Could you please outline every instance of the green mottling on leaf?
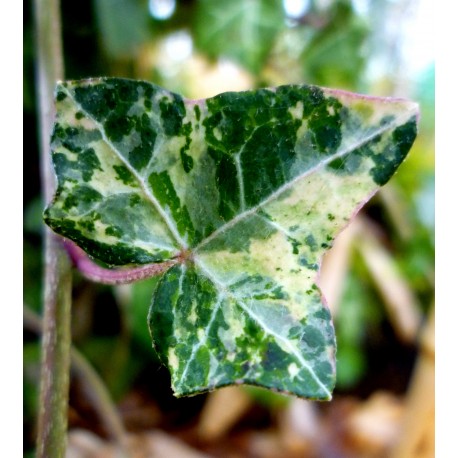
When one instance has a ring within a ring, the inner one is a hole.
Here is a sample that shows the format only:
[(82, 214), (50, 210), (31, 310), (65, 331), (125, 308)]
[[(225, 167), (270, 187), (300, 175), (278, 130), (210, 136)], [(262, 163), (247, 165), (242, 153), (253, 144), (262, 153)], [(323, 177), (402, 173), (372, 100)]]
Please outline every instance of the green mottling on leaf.
[(110, 265), (142, 264), (180, 258), (157, 282), (148, 318), (154, 346), (171, 373), (172, 385), (176, 396), (194, 394), (237, 383), (251, 384), (312, 399), (330, 399), (335, 380), (335, 336), (329, 311), (322, 303), (321, 293), (315, 283), (322, 257), (340, 231), (364, 201), (395, 173), (416, 136), (416, 106), (404, 101), (366, 97), (310, 86), (289, 86), (236, 93), (224, 93), (201, 102), (190, 101), (152, 84), (111, 77), (60, 84), (56, 92), (57, 115), (52, 137), (52, 157), (58, 180), (57, 194), (45, 212), (45, 221), (54, 231), (76, 242), (92, 256)]
[(64, 201), (63, 210), (68, 211), (74, 207), (78, 207), (78, 210), (82, 212), (86, 212), (96, 204), (102, 201), (103, 197), (100, 193), (90, 187), (84, 185), (75, 187), (72, 194), (67, 196)]
[(309, 126), (311, 130), (312, 140), (314, 144), (321, 153), (331, 154), (336, 151), (340, 144), (342, 139), (340, 110), (342, 106), (340, 102), (333, 98), (331, 98), (315, 108), (310, 116), (309, 122)]
[(329, 163), (328, 167), (336, 173), (352, 175), (356, 173), (361, 163), (361, 156), (356, 154), (352, 154), (351, 156), (343, 158), (338, 158)]
[(302, 330), (302, 339), (308, 346), (313, 348), (320, 347), (324, 348), (327, 343), (323, 340), (323, 336), (319, 329), (313, 326), (305, 325)]
[(130, 198), (129, 200), (129, 204), (131, 207), (135, 207), (137, 205), (141, 202), (141, 198), (137, 194), (133, 194)]
[(143, 89), (144, 93), (145, 100), (152, 100), (156, 93), (161, 92), (162, 92), (161, 88), (152, 84), (145, 82), (138, 82), (137, 80), (136, 84)]
[(192, 123), (185, 123), (182, 128), (182, 135), (186, 136), (186, 141), (184, 146), (180, 150), (180, 155), (184, 171), (188, 173), (192, 170), (194, 163), (193, 158), (186, 153), (190, 146), (191, 140), (190, 136), (192, 131)]
[(142, 144), (141, 146), (138, 146), (131, 150), (129, 154), (129, 160), (133, 167), (139, 171), (143, 169), (149, 162), (152, 156), (152, 149), (146, 147)]
[[(245, 199), (248, 206), (256, 205), (260, 201), (265, 198), (281, 186), (290, 176), (290, 168), (294, 162), (296, 154), (294, 147), (297, 133), (297, 124), (293, 122), (285, 115), (285, 119), (263, 125), (258, 128), (247, 142), (241, 155), (241, 162), (244, 173), (250, 179), (245, 179)], [(257, 154), (253, 154), (256, 150)]]
[(126, 244), (122, 243), (111, 244), (96, 242), (92, 239), (92, 234), (86, 233), (76, 228), (77, 225), (72, 221), (55, 220), (51, 221), (45, 212), (45, 220), (52, 229), (62, 235), (72, 240), (77, 240), (80, 247), (88, 252), (93, 253), (94, 257), (98, 259), (103, 259), (107, 264), (116, 265), (125, 265), (140, 261), (144, 264), (156, 262), (162, 258), (159, 256), (153, 256), (145, 250), (138, 248), (133, 248)]
[(185, 153), (182, 149), (180, 152), (180, 155), (184, 171), (187, 173), (188, 173), (192, 170), (194, 163), (193, 158)]
[(328, 384), (334, 383), (334, 374), (335, 370), (333, 366), (327, 361), (320, 361), (316, 366), (316, 371), (317, 375), (320, 380), (323, 380), (323, 383)]
[(74, 127), (67, 127), (65, 130), (65, 134), (69, 137), (73, 137), (77, 135), (78, 133), (78, 129)]
[(308, 261), (306, 257), (302, 256), (301, 255), (298, 259), (299, 266), (300, 265), (306, 267), (311, 270), (316, 271), (317, 271), (319, 267), (318, 264), (311, 262)]
[(122, 230), (114, 226), (108, 226), (105, 230), (105, 234), (119, 238), (122, 237)]
[(288, 334), (288, 338), (292, 339), (295, 338), (299, 337), (302, 331), (302, 327), (300, 326), (294, 326), (289, 330)]
[(177, 223), (177, 228), (181, 235), (189, 237), (192, 241), (195, 235), (193, 226), (188, 212), (186, 206), (182, 206), (173, 184), (168, 173), (164, 171), (160, 173), (151, 173), (148, 179), (151, 187), (159, 202), (164, 206), (168, 207), (174, 219)]
[(63, 202), (63, 209), (66, 211), (70, 210), (72, 207), (76, 207), (78, 204), (77, 196), (75, 195), (68, 195)]
[(405, 158), (417, 134), (417, 127), (416, 118), (412, 117), (408, 122), (396, 128), (392, 134), (392, 146), (387, 154), (383, 155), (381, 153), (372, 155), (376, 166), (370, 170), (376, 184), (382, 185), (386, 183), (391, 177)]
[(59, 91), (57, 94), (56, 99), (57, 101), (61, 101), (65, 99), (66, 98), (66, 94), (63, 92)]
[(58, 139), (62, 139), (65, 138), (65, 130), (62, 125), (57, 122), (54, 125), (53, 132), (51, 138), (51, 142), (53, 142)]
[(117, 175), (117, 179), (121, 180), (124, 184), (129, 185), (134, 185), (135, 183), (135, 179), (132, 173), (123, 165), (113, 165), (113, 169), (114, 169)]
[(298, 248), (301, 244), (300, 242), (295, 239), (288, 237), (288, 241), (291, 243), (292, 247), (293, 254), (297, 254), (299, 253), (299, 249)]
[(215, 186), (218, 190), (218, 212), (220, 217), (225, 221), (229, 221), (236, 215), (240, 205), (240, 188), (237, 179), (237, 169), (233, 159), (220, 150), (209, 148), (208, 153), (211, 158), (214, 162), (215, 168), (214, 182)]
[[(63, 176), (71, 174), (71, 171), (77, 168), (80, 174), (81, 180), (88, 183), (91, 179), (95, 170), (102, 170), (100, 162), (95, 154), (94, 150), (91, 147), (81, 152), (81, 148), (74, 148), (70, 151), (77, 153), (76, 160), (69, 160), (65, 154), (59, 153), (55, 153), (53, 156), (53, 161), (56, 173)], [(79, 175), (75, 174), (75, 178)]]
[[(322, 309), (315, 312), (314, 315), (315, 318), (325, 321), (328, 321), (330, 318), (330, 313), (328, 309), (324, 308), (322, 308)], [(312, 285), (312, 289), (317, 289), (315, 288), (317, 287), (313, 288), (313, 286)]]
[(159, 105), (165, 134), (169, 136), (174, 136), (179, 135), (182, 124), (183, 119), (185, 115), (185, 109), (184, 105), (183, 100), (178, 97), (174, 95), (171, 101), (166, 97), (162, 98)]
[(305, 243), (310, 247), (311, 251), (316, 251), (318, 247), (315, 238), (312, 234), (308, 234), (305, 239)]
[(96, 130), (88, 130), (80, 127), (74, 128), (68, 128), (64, 130), (63, 129), (57, 133), (58, 137), (62, 140), (62, 145), (71, 152), (78, 153), (84, 149), (87, 149), (88, 145), (101, 139), (101, 133)]
[(78, 162), (82, 171), (82, 176), (83, 180), (87, 182), (91, 180), (93, 174), (96, 169), (102, 171), (101, 164), (93, 148), (89, 148), (81, 152), (78, 156)]
[(146, 167), (151, 160), (154, 149), (155, 142), (157, 137), (157, 133), (151, 126), (149, 117), (145, 114), (136, 120), (136, 131), (139, 132), (141, 141), (140, 145), (135, 146), (129, 153), (129, 160), (133, 167), (139, 171)]
[(94, 221), (81, 221), (80, 223), (80, 227), (89, 232), (94, 232), (95, 230), (95, 226)]
[(94, 85), (86, 85), (76, 86), (74, 89), (74, 94), (76, 102), (80, 104), (84, 112), (86, 112), (91, 116), (92, 116), (98, 121), (102, 121), (111, 111), (115, 110), (117, 101), (115, 93), (109, 85), (102, 83)]
[(113, 112), (108, 115), (105, 125), (105, 131), (109, 139), (114, 142), (118, 142), (122, 140), (124, 136), (128, 135), (131, 131), (134, 126), (134, 118), (127, 116), (123, 113)]
[(195, 116), (197, 121), (200, 121), (201, 113), (201, 111), (198, 105), (195, 105), (194, 108)]
[(289, 356), (286, 352), (281, 349), (275, 342), (268, 342), (265, 350), (264, 357), (263, 366), (267, 373), (272, 372), (273, 378), (277, 377), (278, 372), (283, 372), (287, 371)]
[(139, 85), (134, 81), (117, 79), (113, 85), (113, 89), (117, 96), (120, 101), (125, 102), (129, 104), (135, 103), (138, 99), (139, 95)]
[[(153, 295), (153, 302), (158, 305), (150, 310), (148, 320), (150, 328), (154, 334), (154, 338), (153, 342), (156, 350), (161, 359), (168, 364), (168, 349), (175, 346), (177, 341), (173, 332), (174, 315), (170, 312), (170, 301), (176, 304), (178, 298), (178, 294), (181, 270), (180, 266), (174, 266), (164, 274), (162, 278), (158, 283), (155, 291)], [(154, 322), (160, 322), (161, 326), (155, 327)]]

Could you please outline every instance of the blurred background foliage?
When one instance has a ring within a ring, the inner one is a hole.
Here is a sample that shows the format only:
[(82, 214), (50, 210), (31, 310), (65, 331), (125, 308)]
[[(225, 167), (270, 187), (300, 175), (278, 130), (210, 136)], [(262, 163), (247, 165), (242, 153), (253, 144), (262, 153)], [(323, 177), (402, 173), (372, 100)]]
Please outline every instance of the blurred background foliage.
[[(370, 202), (325, 260), (321, 284), (333, 313), (337, 333), (338, 363), (336, 399), (366, 400), (381, 390), (403, 399), (408, 393), (416, 361), (420, 355), (419, 337), (428, 313), (433, 313), (434, 281), (434, 63), (424, 44), (428, 39), (426, 29), (421, 43), (417, 31), (420, 12), (426, 1), (410, 0), (186, 0), (82, 0), (77, 2), (61, 1), (66, 79), (76, 79), (98, 76), (118, 76), (148, 80), (191, 98), (205, 98), (227, 90), (239, 90), (293, 83), (308, 83), (383, 96), (400, 96), (418, 101), (421, 111), (419, 135), (411, 153), (394, 178)], [(176, 400), (171, 394), (167, 371), (161, 367), (152, 349), (146, 319), (155, 278), (133, 285), (113, 288), (89, 283), (75, 273), (73, 316), (73, 341), (102, 377), (121, 412), (128, 430), (157, 428), (183, 435), (205, 423), (206, 407), (212, 395)], [(26, 160), (24, 164), (24, 302), (28, 308), (40, 314), (42, 284), (41, 212), (44, 205), (40, 197), (37, 130), (34, 77), (34, 40), (32, 4), (24, 5), (24, 123)], [(24, 451), (32, 456), (36, 417), (39, 356), (38, 335), (25, 326), (24, 341)], [(251, 388), (244, 391), (250, 406), (228, 423), (227, 432), (235, 425), (256, 432), (276, 425), (273, 413), (284, 412), (292, 403), (290, 398)], [(78, 383), (72, 379), (70, 428), (86, 428), (104, 437), (104, 430), (78, 392)], [(210, 440), (205, 450), (219, 456), (245, 456), (224, 454)], [(357, 447), (350, 456), (380, 456), (375, 454), (359, 455)], [(385, 453), (392, 442), (376, 449)], [(128, 412), (137, 409), (140, 420)], [(247, 456), (270, 456), (247, 452)]]

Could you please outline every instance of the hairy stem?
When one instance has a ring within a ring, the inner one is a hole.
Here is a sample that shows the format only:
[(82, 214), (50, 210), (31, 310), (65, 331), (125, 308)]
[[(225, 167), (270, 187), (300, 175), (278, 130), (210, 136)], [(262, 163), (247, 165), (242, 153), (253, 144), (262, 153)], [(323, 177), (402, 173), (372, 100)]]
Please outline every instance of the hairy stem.
[[(36, 457), (41, 458), (59, 458), (65, 456), (67, 421), (71, 334), (70, 328), (71, 318), (71, 263), (58, 237), (46, 228), (44, 238), (45, 254), (44, 293), (42, 343), (42, 359), (40, 381), (40, 392), (37, 445)], [(49, 142), (54, 114), (53, 93), (56, 81), (63, 78), (63, 69), (59, 4), (59, 0), (35, 0), (37, 71), (38, 116), (40, 129), (41, 171), (43, 197), (47, 203), (54, 193), (55, 179), (50, 160)]]
[[(77, 349), (71, 348), (71, 369), (74, 375), (80, 379), (85, 393), (88, 399), (111, 438), (118, 446), (118, 448), (126, 453), (127, 446), (126, 441), (126, 434), (121, 419), (115, 406), (104, 384), (97, 373), (83, 355)], [(39, 335), (42, 333), (42, 323), (40, 317), (26, 306), (24, 306), (23, 315), (24, 327)]]

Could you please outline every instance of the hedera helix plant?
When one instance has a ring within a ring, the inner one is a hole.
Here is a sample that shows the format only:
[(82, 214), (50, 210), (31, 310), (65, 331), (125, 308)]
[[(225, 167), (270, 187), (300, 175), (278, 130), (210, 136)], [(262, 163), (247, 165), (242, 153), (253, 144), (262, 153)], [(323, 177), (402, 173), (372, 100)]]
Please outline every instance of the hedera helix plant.
[(251, 384), (311, 399), (329, 400), (335, 383), (335, 335), (330, 315), (317, 283), (321, 260), (335, 238), (366, 201), (390, 179), (407, 154), (416, 136), (417, 105), (406, 100), (370, 97), (305, 85), (293, 85), (237, 93), (229, 92), (204, 100), (189, 100), (150, 83), (116, 78), (100, 78), (59, 83), (56, 92), (57, 115), (51, 142), (53, 161), (59, 184), (54, 199), (45, 211), (45, 221), (53, 230), (81, 247), (89, 256), (115, 269), (100, 268), (70, 245), (72, 256), (92, 278), (117, 282), (134, 280), (146, 275), (162, 275), (153, 294), (148, 319), (154, 347), (171, 372), (173, 390), (177, 396), (190, 395), (233, 384)]

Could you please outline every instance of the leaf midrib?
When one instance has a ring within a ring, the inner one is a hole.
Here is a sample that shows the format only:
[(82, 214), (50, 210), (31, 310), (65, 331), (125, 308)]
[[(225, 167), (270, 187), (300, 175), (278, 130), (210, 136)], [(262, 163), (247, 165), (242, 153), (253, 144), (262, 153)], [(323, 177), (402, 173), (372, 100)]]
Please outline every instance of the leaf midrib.
[[(245, 304), (244, 299), (234, 294), (234, 293), (227, 289), (225, 285), (214, 278), (212, 272), (208, 270), (202, 261), (198, 259), (193, 259), (196, 265), (207, 278), (209, 278), (219, 292), (219, 297), (224, 296), (227, 298), (232, 298), (241, 309), (258, 324), (265, 333), (271, 335), (276, 341), (280, 341), (287, 347), (304, 369), (308, 371), (312, 377), (330, 400), (332, 394), (319, 378), (313, 368), (311, 367), (300, 353), (297, 348), (293, 346), (287, 338), (278, 334), (267, 326), (265, 322), (261, 320), (259, 316), (250, 310), (249, 306)], [(206, 334), (208, 334), (209, 327), (214, 324), (212, 320), (206, 327)]]
[(222, 233), (234, 226), (245, 218), (255, 213), (264, 206), (271, 202), (276, 198), (302, 180), (321, 169), (336, 159), (340, 158), (365, 145), (378, 136), (408, 121), (412, 117), (412, 112), (410, 111), (403, 116), (381, 127), (366, 137), (362, 139), (357, 143), (347, 147), (322, 160), (318, 164), (299, 175), (283, 185), (259, 203), (247, 210), (239, 214), (229, 221), (218, 228), (211, 234), (200, 242), (197, 246), (192, 249), (195, 254)]

